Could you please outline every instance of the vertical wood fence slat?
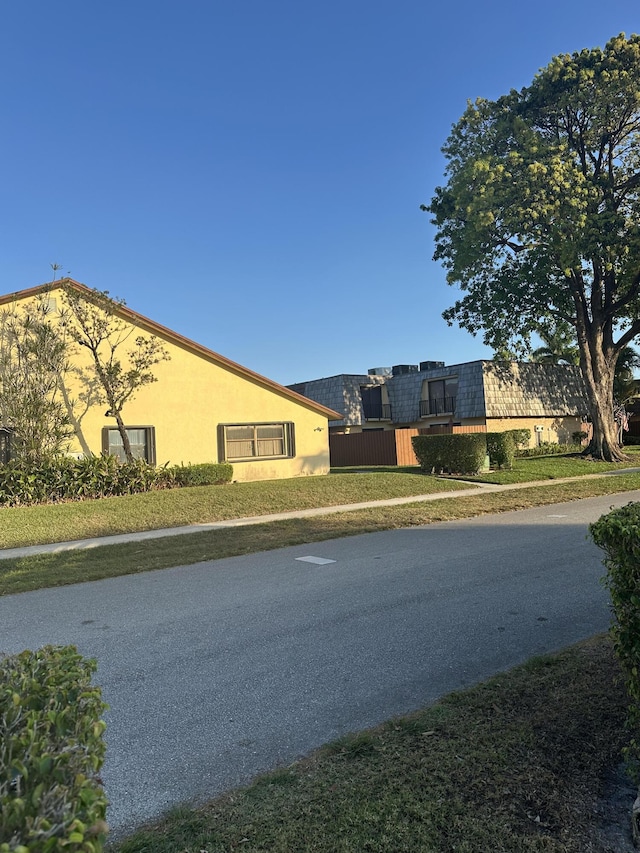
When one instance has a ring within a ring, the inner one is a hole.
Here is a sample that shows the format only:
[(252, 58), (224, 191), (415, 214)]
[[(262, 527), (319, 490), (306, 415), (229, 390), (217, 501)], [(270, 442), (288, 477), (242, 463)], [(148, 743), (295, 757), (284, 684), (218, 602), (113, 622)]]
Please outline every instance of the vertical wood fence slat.
[(360, 433), (344, 434), (332, 433), (329, 437), (331, 467), (391, 465), (409, 466), (418, 464), (412, 447), (411, 438), (419, 434), (445, 434), (486, 432), (486, 425), (458, 426), (439, 425), (431, 428), (415, 429), (404, 429), (380, 431), (365, 431)]

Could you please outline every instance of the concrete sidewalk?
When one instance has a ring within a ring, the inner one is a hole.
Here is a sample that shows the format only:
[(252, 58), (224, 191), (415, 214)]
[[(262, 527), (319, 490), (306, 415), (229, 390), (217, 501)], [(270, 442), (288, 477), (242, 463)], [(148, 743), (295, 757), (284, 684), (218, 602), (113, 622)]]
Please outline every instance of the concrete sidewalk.
[(503, 485), (476, 483), (466, 489), (341, 505), (336, 505), (257, 516), (238, 518), (209, 523), (196, 523), (189, 525), (71, 541), (20, 547), (0, 550), (0, 560), (50, 553), (76, 550), (190, 534), (206, 531), (268, 523), (276, 521), (320, 516), (366, 509), (440, 500), (450, 498), (544, 486), (640, 472), (640, 468), (630, 468), (596, 474), (581, 476)]

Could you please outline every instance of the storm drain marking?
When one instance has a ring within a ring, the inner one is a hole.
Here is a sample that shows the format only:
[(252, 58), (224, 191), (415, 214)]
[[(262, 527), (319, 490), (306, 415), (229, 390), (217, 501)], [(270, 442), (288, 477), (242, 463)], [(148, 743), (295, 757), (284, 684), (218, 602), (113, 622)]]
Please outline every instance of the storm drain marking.
[(295, 558), (298, 562), (299, 561), (310, 563), (317, 565), (324, 565), (334, 563), (337, 561), (320, 557), (310, 556), (301, 557)]

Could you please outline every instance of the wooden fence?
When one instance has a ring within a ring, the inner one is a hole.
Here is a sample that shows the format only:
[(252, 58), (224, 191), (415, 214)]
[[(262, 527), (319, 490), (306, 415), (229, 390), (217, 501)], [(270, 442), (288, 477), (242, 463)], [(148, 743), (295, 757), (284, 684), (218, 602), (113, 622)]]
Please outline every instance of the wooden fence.
[(442, 425), (425, 429), (369, 430), (358, 433), (345, 434), (333, 433), (329, 435), (330, 455), (330, 463), (332, 467), (343, 467), (372, 465), (409, 466), (418, 464), (411, 442), (412, 437), (421, 434), (441, 434), (486, 432), (486, 426), (452, 426)]

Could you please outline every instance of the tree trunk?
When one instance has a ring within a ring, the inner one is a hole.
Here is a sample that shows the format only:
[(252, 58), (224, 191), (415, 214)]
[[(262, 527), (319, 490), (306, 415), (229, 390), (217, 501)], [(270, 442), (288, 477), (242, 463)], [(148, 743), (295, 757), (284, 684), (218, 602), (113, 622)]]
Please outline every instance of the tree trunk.
[(593, 429), (592, 439), (584, 454), (609, 462), (619, 462), (627, 459), (620, 445), (614, 414), (613, 383), (617, 354), (612, 350), (605, 355), (600, 338), (596, 338), (581, 346), (581, 368), (589, 404), (589, 412)]
[(618, 429), (613, 417), (613, 407), (610, 411), (598, 405), (592, 410), (591, 417), (593, 428), (593, 434), (589, 445), (585, 452), (593, 458), (611, 462), (625, 461), (627, 458), (620, 446), (618, 439)]
[(131, 450), (131, 447), (127, 432), (119, 411), (112, 409), (112, 413), (116, 420), (118, 430), (122, 439), (124, 452), (128, 463), (132, 463), (135, 461)]

